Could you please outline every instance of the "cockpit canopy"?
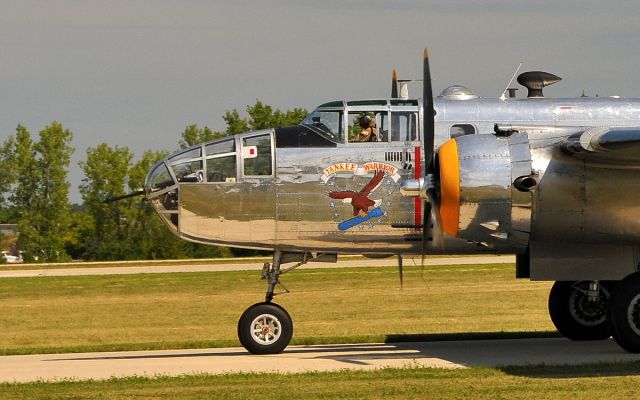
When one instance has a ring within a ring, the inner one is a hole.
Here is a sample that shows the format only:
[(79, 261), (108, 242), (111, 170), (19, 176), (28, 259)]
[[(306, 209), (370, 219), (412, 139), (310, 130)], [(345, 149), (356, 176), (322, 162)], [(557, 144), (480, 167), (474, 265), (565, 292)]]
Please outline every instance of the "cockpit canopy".
[(372, 100), (342, 101), (329, 102), (319, 106), (301, 122), (301, 126), (307, 127), (337, 144), (342, 144), (363, 141), (358, 139), (362, 128), (358, 122), (365, 116), (371, 120), (376, 132), (374, 142), (411, 142), (419, 139), (419, 124), (420, 102), (415, 99), (377, 99)]

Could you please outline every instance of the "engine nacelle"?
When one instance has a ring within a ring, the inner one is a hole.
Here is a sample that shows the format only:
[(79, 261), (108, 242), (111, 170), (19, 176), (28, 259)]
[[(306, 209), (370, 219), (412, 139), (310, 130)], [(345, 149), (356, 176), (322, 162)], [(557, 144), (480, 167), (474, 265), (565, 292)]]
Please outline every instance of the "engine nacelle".
[(508, 138), (498, 137), (491, 135), (469, 135), (450, 140), (442, 145), (438, 150), (438, 160), (440, 179), (440, 223), (445, 234), (484, 245), (499, 248), (512, 248), (514, 252), (522, 253), (526, 250), (531, 229), (532, 201), (532, 190), (537, 186), (537, 177), (532, 174), (531, 157), (527, 134), (515, 134)]

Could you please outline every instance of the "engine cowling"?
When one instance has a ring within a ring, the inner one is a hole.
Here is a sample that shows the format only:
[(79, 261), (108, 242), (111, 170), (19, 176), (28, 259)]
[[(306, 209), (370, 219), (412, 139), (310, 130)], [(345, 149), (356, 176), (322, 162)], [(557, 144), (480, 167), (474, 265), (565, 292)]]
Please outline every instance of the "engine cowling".
[(491, 135), (471, 135), (459, 137), (445, 142), (438, 150), (440, 217), (441, 229), (448, 235), (492, 247), (510, 247), (516, 252), (522, 252), (526, 249), (531, 229), (531, 217), (532, 191), (538, 182), (532, 172), (529, 142), (526, 134), (515, 134), (508, 138), (499, 137)]

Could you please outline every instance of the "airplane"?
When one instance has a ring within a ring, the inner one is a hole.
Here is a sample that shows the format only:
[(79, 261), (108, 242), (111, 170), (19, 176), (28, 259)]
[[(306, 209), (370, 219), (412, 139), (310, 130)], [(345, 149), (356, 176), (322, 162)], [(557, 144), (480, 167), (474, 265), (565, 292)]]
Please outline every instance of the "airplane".
[[(529, 90), (526, 98), (509, 97), (479, 98), (463, 86), (450, 86), (433, 98), (428, 51), (424, 49), (423, 98), (408, 98), (403, 81), (394, 80), (391, 98), (328, 102), (317, 107), (297, 126), (243, 133), (194, 146), (167, 157), (152, 167), (145, 181), (144, 195), (168, 228), (181, 239), (199, 243), (273, 251), (272, 262), (263, 265), (262, 278), (267, 281), (265, 301), (252, 305), (239, 317), (238, 339), (251, 354), (281, 353), (292, 339), (293, 321), (285, 309), (273, 302), (281, 275), (312, 261), (337, 261), (337, 254), (361, 254), (371, 257), (397, 256), (402, 274), (402, 256), (438, 254), (516, 254), (516, 278), (554, 281), (548, 304), (551, 319), (559, 332), (571, 340), (602, 340), (611, 336), (625, 351), (640, 353), (640, 215), (640, 99), (606, 98), (544, 98), (543, 88), (560, 80), (558, 76), (538, 70), (520, 74), (517, 81)], [(366, 128), (375, 131), (372, 141), (360, 141)]]

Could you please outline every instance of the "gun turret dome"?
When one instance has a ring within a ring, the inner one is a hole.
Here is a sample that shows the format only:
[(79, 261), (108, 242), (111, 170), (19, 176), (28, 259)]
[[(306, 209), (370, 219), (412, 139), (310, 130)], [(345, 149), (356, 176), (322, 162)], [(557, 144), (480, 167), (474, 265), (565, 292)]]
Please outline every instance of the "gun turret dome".
[(448, 87), (442, 91), (438, 97), (447, 99), (452, 100), (464, 100), (475, 99), (479, 96), (476, 95), (469, 89), (464, 86), (458, 85), (454, 85), (449, 87)]
[(542, 98), (544, 97), (542, 89), (563, 79), (553, 74), (541, 71), (530, 71), (522, 73), (518, 76), (517, 80), (520, 84), (528, 89), (528, 98)]

